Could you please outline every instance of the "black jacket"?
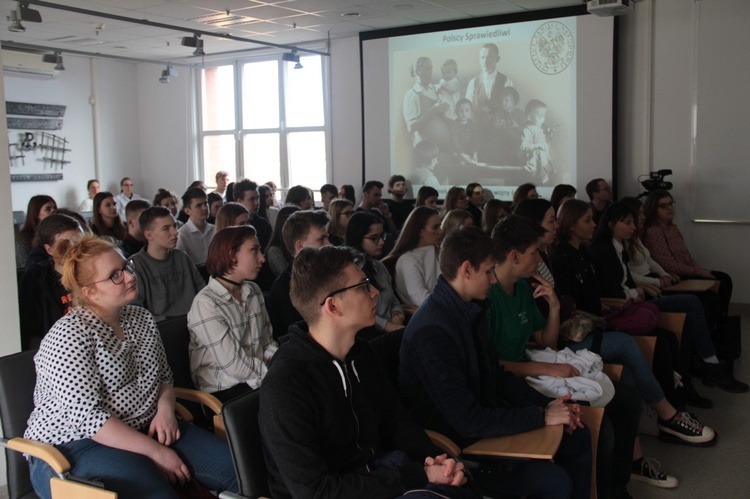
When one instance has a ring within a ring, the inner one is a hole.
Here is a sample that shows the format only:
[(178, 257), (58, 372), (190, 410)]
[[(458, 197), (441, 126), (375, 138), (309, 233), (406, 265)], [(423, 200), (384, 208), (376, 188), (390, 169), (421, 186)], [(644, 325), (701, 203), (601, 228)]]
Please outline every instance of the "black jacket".
[(561, 242), (554, 250), (550, 256), (556, 289), (563, 295), (571, 295), (575, 300), (576, 308), (597, 315), (601, 315), (601, 295), (597, 275), (584, 248), (577, 249), (567, 242)]
[(431, 295), (419, 308), (410, 321), (405, 331), (400, 352), (399, 386), (403, 396), (418, 423), (444, 434), (456, 442), (462, 448), (482, 438), (516, 434), (542, 427), (544, 423), (544, 409), (539, 406), (513, 407), (508, 401), (510, 383), (520, 382), (499, 365), (495, 350), (491, 345), (485, 313), (489, 302), (464, 302), (441, 276)]
[(602, 297), (613, 298), (628, 298), (622, 286), (623, 278), (625, 278), (625, 284), (628, 288), (635, 289), (636, 285), (628, 269), (625, 277), (625, 270), (611, 239), (609, 240), (599, 240), (592, 244), (590, 251), (591, 260), (597, 276)]
[[(390, 384), (375, 353), (367, 343), (357, 340), (343, 363), (334, 358), (305, 331), (293, 325), (288, 340), (277, 351), (262, 385), (259, 421), (269, 475), (271, 494), (275, 499), (291, 497), (318, 498), (381, 498), (398, 496), (407, 490), (426, 486), (427, 478), (422, 466), (425, 457), (438, 455), (443, 452), (433, 446), (422, 429), (408, 420), (395, 390)], [(401, 467), (371, 470), (369, 465), (374, 457), (391, 450), (402, 450), (415, 462)]]
[(52, 260), (48, 258), (45, 262), (29, 268), (21, 279), (19, 287), (19, 304), (22, 350), (28, 350), (37, 348), (41, 340), (58, 319), (67, 313), (73, 307), (72, 300), (72, 294), (65, 289), (60, 281), (60, 277), (55, 270)]
[(289, 326), (295, 323), (303, 320), (301, 316), (291, 302), (290, 293), (291, 272), (292, 264), (289, 265), (274, 281), (271, 287), (269, 299), (270, 304), (269, 308), (274, 340), (278, 341), (288, 333)]

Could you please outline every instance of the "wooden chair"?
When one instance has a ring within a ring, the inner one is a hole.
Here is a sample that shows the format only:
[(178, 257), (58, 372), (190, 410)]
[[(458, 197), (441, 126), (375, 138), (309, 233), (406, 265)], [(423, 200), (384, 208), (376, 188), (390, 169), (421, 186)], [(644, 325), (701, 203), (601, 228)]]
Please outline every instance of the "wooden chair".
[(50, 445), (22, 438), (26, 428), (28, 419), (34, 407), (33, 393), (36, 382), (36, 375), (33, 358), (37, 351), (31, 350), (0, 358), (0, 413), (4, 438), (0, 442), (6, 449), (8, 492), (9, 499), (29, 499), (37, 497), (33, 490), (30, 479), (28, 464), (22, 454), (26, 453), (45, 461), (59, 475), (51, 479), (52, 498), (108, 499), (117, 497), (116, 493), (105, 491), (100, 484), (69, 475), (70, 463), (56, 448)]
[[(226, 439), (224, 424), (221, 414), (222, 403), (213, 395), (195, 389), (190, 372), (189, 348), (190, 334), (187, 325), (187, 316), (181, 316), (160, 321), (157, 325), (165, 350), (167, 361), (172, 371), (174, 381), (175, 393), (178, 399), (191, 402), (188, 407), (195, 418), (195, 423), (201, 427), (211, 426), (216, 435)], [(207, 409), (206, 418), (210, 419), (210, 423), (203, 419), (203, 408)]]

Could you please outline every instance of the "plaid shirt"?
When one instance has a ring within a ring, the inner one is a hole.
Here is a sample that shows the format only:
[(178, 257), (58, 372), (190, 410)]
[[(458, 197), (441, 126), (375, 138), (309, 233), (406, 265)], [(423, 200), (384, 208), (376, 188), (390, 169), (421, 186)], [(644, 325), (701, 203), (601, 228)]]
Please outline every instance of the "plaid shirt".
[(242, 303), (237, 302), (223, 285), (212, 277), (207, 286), (196, 295), (188, 316), (188, 326), (190, 330), (190, 357), (192, 378), (197, 388), (202, 391), (213, 392), (227, 389), (241, 383), (246, 383), (253, 389), (260, 387), (262, 379), (267, 372), (268, 363), (278, 348), (272, 337), (272, 329), (261, 291), (255, 283), (245, 282), (242, 288)]

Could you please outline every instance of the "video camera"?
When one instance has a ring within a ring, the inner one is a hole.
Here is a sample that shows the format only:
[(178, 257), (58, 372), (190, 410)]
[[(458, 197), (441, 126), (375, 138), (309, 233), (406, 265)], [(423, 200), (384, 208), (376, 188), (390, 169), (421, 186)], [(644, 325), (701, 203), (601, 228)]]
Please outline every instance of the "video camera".
[(644, 195), (656, 190), (672, 190), (673, 184), (664, 180), (664, 176), (672, 175), (672, 170), (668, 169), (663, 169), (655, 172), (649, 172), (649, 178), (644, 180), (640, 181), (641, 185), (646, 189), (646, 193)]

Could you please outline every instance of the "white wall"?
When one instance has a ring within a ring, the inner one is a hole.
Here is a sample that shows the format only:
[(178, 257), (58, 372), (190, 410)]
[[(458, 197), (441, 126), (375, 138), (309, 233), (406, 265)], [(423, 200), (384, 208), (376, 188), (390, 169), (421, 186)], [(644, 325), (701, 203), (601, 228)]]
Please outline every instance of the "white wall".
[[(58, 77), (52, 80), (38, 80), (5, 76), (5, 99), (12, 101), (67, 105), (62, 130), (52, 132), (69, 140), (68, 146), (71, 150), (64, 158), (70, 162), (61, 171), (64, 180), (45, 182), (12, 182), (13, 209), (26, 211), (28, 199), (35, 194), (50, 194), (61, 207), (76, 209), (86, 195), (86, 181), (96, 176), (95, 163), (95, 136), (99, 153), (99, 178), (103, 189), (119, 193), (119, 180), (124, 176), (132, 176), (138, 193), (141, 178), (140, 147), (137, 118), (136, 64), (97, 60), (65, 55), (66, 71), (60, 71)], [(32, 160), (30, 154), (25, 167), (16, 161), (11, 173), (39, 173), (56, 171)], [(12, 130), (9, 135), (11, 141), (17, 141), (20, 131)]]
[[(13, 209), (26, 211), (29, 198), (38, 194), (49, 194), (57, 201), (58, 206), (76, 208), (86, 194), (86, 181), (94, 176), (93, 131), (91, 123), (91, 109), (89, 104), (90, 88), (90, 78), (89, 59), (65, 56), (66, 71), (61, 71), (55, 80), (37, 80), (5, 75), (5, 99), (9, 101), (63, 105), (67, 106), (62, 130), (50, 132), (68, 139), (68, 147), (72, 151), (65, 154), (65, 159), (72, 161), (62, 169), (63, 180), (46, 182), (12, 182)], [(56, 172), (52, 168), (44, 169), (42, 163), (35, 160), (34, 156), (40, 157), (40, 153), (27, 155), (26, 165), (22, 166), (19, 160), (15, 160), (10, 173), (39, 173)], [(17, 142), (21, 130), (11, 130), (8, 135), (11, 142)]]
[[(692, 167), (692, 126), (695, 80), (693, 55), (695, 39), (694, 30), (699, 3), (680, 0), (645, 0), (636, 4), (634, 13), (621, 18), (621, 66), (619, 82), (620, 96), (619, 165), (620, 195), (635, 195), (642, 191), (635, 177), (650, 170), (671, 169), (674, 174), (668, 179), (674, 183), (673, 194), (678, 201), (676, 221), (684, 235), (694, 257), (705, 267), (730, 272), (734, 282), (733, 303), (750, 303), (750, 274), (746, 254), (750, 241), (750, 226), (698, 224), (691, 221), (691, 215), (701, 211), (691, 206), (692, 192), (697, 186), (691, 185)], [(736, 91), (746, 97), (746, 81), (736, 81)], [(734, 41), (724, 33), (713, 33), (717, 40), (726, 37), (725, 45), (731, 45)], [(734, 0), (717, 0), (731, 10)], [(743, 147), (744, 136), (736, 141), (736, 147)], [(746, 16), (748, 9), (732, 10)], [(733, 74), (726, 74), (726, 81), (733, 81)], [(721, 182), (732, 182), (730, 177)]]
[(168, 188), (180, 196), (195, 178), (192, 150), (194, 142), (191, 123), (191, 101), (193, 97), (190, 72), (179, 68), (179, 77), (172, 78), (170, 84), (161, 84), (158, 79), (162, 68), (149, 64), (140, 64), (137, 69), (136, 78), (139, 140), (141, 152), (141, 173), (146, 189), (140, 194), (151, 200), (159, 187)]

